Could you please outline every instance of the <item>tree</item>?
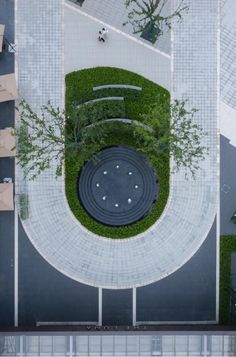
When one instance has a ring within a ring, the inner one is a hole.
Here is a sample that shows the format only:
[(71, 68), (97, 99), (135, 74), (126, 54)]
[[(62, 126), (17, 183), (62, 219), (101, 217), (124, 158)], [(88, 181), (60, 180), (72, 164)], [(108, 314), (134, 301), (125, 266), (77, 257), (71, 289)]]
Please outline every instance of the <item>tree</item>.
[(174, 160), (174, 172), (179, 171), (182, 167), (187, 175), (189, 171), (194, 179), (195, 173), (200, 167), (200, 161), (202, 161), (208, 153), (208, 148), (202, 143), (205, 136), (207, 135), (199, 125), (194, 123), (194, 116), (197, 111), (195, 108), (188, 110), (186, 107), (186, 100), (174, 100), (170, 107), (171, 121), (170, 119), (170, 115), (166, 115), (166, 111), (162, 112), (158, 106), (154, 105), (151, 109), (149, 113), (143, 116), (143, 123), (151, 129), (148, 130), (143, 126), (133, 124), (133, 134), (137, 141), (141, 151), (156, 155), (161, 153), (170, 155)]
[(133, 34), (141, 34), (143, 35), (148, 34), (153, 45), (157, 40), (163, 33), (165, 29), (170, 30), (172, 27), (173, 20), (177, 21), (181, 21), (183, 13), (188, 12), (189, 6), (186, 4), (186, 0), (180, 0), (178, 7), (176, 8), (174, 12), (168, 14), (168, 0), (125, 0), (125, 5), (129, 10), (128, 15), (128, 19), (123, 25), (131, 24), (133, 28)]
[(27, 176), (31, 179), (35, 179), (43, 171), (51, 166), (54, 162), (56, 166), (56, 176), (62, 175), (62, 168), (66, 151), (68, 155), (79, 155), (79, 158), (84, 160), (89, 159), (99, 146), (98, 143), (102, 143), (106, 135), (106, 131), (101, 124), (96, 127), (92, 125), (96, 120), (96, 114), (93, 110), (93, 116), (87, 115), (90, 109), (90, 105), (82, 105), (78, 107), (71, 107), (67, 116), (64, 111), (62, 111), (58, 108), (54, 108), (49, 102), (42, 107), (39, 115), (31, 109), (30, 105), (23, 99), (19, 105), (18, 110), (20, 119), (19, 124), (15, 130), (15, 134), (17, 141), (17, 156), (18, 162), (24, 169), (25, 176)]

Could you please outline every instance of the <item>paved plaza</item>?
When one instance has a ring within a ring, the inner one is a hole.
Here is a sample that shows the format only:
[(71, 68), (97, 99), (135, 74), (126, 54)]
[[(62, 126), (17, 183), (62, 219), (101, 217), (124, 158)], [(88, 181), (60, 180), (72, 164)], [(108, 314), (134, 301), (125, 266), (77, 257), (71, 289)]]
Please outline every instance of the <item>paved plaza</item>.
[[(101, 0), (97, 1), (91, 0), (86, 0), (83, 4), (81, 9), (84, 13), (88, 14), (101, 21), (111, 26), (120, 32), (125, 33), (139, 41), (139, 42), (151, 47), (153, 47), (153, 45), (148, 41), (145, 40), (140, 37), (140, 34), (133, 34), (133, 30), (130, 24), (123, 26), (123, 23), (127, 22), (128, 16), (128, 10), (125, 6), (123, 0)], [(163, 35), (154, 45), (154, 47), (158, 49), (163, 52), (170, 55), (171, 47), (171, 36), (170, 31), (164, 31)], [(163, 17), (164, 16), (170, 13), (171, 4), (171, 0), (168, 0), (162, 12)], [(66, 0), (68, 4), (72, 3), (68, 0)]]
[[(53, 167), (33, 182), (28, 182), (26, 189), (29, 196), (30, 208), (30, 216), (24, 225), (30, 240), (48, 262), (64, 274), (76, 280), (93, 286), (114, 289), (142, 286), (161, 279), (177, 270), (196, 252), (208, 234), (217, 210), (218, 177), (219, 173), (217, 156), (219, 151), (218, 141), (217, 84), (217, 28), (218, 24), (216, 14), (218, 10), (216, 1), (203, 1), (196, 3), (192, 0), (190, 13), (182, 25), (175, 28), (173, 47), (173, 68), (171, 90), (174, 97), (179, 98), (188, 96), (189, 104), (199, 109), (196, 119), (208, 133), (207, 142), (210, 148), (210, 154), (202, 165), (202, 169), (195, 180), (185, 180), (183, 173), (172, 175), (170, 197), (166, 208), (161, 218), (146, 232), (130, 239), (122, 240), (112, 240), (96, 236), (82, 227), (69, 210), (64, 191), (64, 178), (55, 179)], [(63, 29), (60, 24), (63, 12), (63, 1), (39, 2), (33, 0), (30, 4), (25, 0), (18, 3), (17, 20), (18, 66), (18, 78), (20, 93), (30, 104), (36, 110), (50, 99), (54, 105), (63, 107), (64, 99), (62, 90), (64, 86), (63, 73), (63, 65), (71, 61), (71, 53), (67, 58), (67, 50), (64, 57), (58, 54), (64, 52)], [(86, 44), (81, 51), (74, 43), (72, 36), (71, 47), (77, 48), (77, 70), (81, 69), (80, 58), (81, 52), (89, 58), (91, 54), (87, 50), (90, 42), (94, 41), (81, 25), (80, 31), (81, 41)], [(127, 63), (130, 59), (122, 48), (112, 41), (108, 45), (111, 53), (116, 52), (116, 59), (126, 57)], [(156, 65), (145, 56), (146, 66), (150, 73), (156, 70)], [(32, 83), (33, 91), (29, 89), (29, 84), (25, 77), (25, 72), (34, 73)], [(139, 59), (144, 55), (140, 45), (133, 54)], [(32, 17), (26, 16), (32, 6), (34, 9)], [(35, 25), (40, 17), (40, 21), (36, 32)], [(44, 43), (44, 38), (47, 38), (47, 52)], [(48, 12), (52, 16), (44, 17), (44, 12)], [(87, 22), (93, 24), (94, 20), (87, 18)], [(18, 179), (18, 191), (22, 182)], [(70, 9), (73, 19), (75, 10)], [(78, 23), (81, 16), (77, 11)], [(205, 82), (206, 74), (208, 78), (207, 86)], [(65, 26), (65, 32), (71, 28)], [(210, 40), (212, 47), (207, 46)], [(71, 38), (67, 35), (67, 41)]]
[(222, 235), (236, 235), (236, 225), (232, 223), (231, 218), (236, 209), (236, 189), (235, 185), (236, 179), (235, 154), (236, 150), (236, 99), (235, 95), (236, 87), (236, 47), (235, 43), (236, 29), (236, 20), (234, 14), (236, 10), (236, 2), (233, 0), (223, 0), (221, 4), (221, 80), (220, 96), (221, 100), (220, 113), (220, 131), (222, 135), (221, 138), (221, 189), (220, 193), (221, 211), (221, 226), (220, 230)]
[[(199, 108), (195, 119), (208, 133), (206, 143), (210, 148), (210, 154), (202, 164), (202, 169), (195, 180), (185, 180), (182, 173), (172, 175), (170, 197), (166, 208), (160, 220), (146, 232), (130, 239), (116, 241), (96, 236), (87, 230), (74, 218), (67, 204), (64, 189), (64, 177), (55, 180), (53, 170), (49, 170), (32, 182), (24, 182), (21, 170), (17, 168), (16, 193), (24, 192), (29, 195), (30, 218), (22, 224), (16, 220), (13, 213), (1, 213), (0, 222), (0, 284), (5, 290), (0, 290), (0, 326), (33, 326), (57, 321), (112, 325), (131, 325), (135, 323), (173, 323), (192, 322), (215, 323), (218, 319), (218, 235), (236, 235), (236, 226), (229, 220), (236, 207), (236, 169), (235, 165), (236, 145), (236, 109), (235, 94), (236, 72), (235, 68), (236, 58), (235, 45), (236, 23), (235, 17), (236, 5), (234, 0), (221, 0), (221, 67), (219, 73), (219, 29), (218, 6), (216, 0), (191, 0), (189, 13), (180, 25), (174, 27), (173, 36), (168, 33), (154, 46), (137, 35), (133, 36), (131, 29), (122, 25), (127, 13), (122, 0), (85, 0), (82, 7), (75, 6), (71, 1), (55, 0), (19, 0), (16, 7), (16, 40), (17, 46), (16, 63), (20, 96), (28, 101), (33, 108), (37, 110), (50, 99), (54, 106), (64, 107), (64, 75), (73, 71), (98, 66), (120, 67), (137, 73), (169, 90), (173, 98), (185, 98), (189, 100), (189, 106)], [(14, 228), (19, 223), (19, 286), (17, 299), (14, 275)], [(14, 103), (0, 104), (0, 113), (5, 119), (0, 124), (3, 128), (14, 123)], [(0, 176), (14, 177), (14, 162), (2, 159), (0, 163)], [(6, 73), (14, 68), (14, 54), (7, 60), (2, 56), (0, 60), (0, 72)], [(108, 28), (107, 42), (103, 44), (97, 41), (97, 34), (103, 25)], [(13, 42), (13, 28), (7, 25), (7, 37)], [(8, 15), (9, 25), (13, 22), (10, 11)], [(16, 310), (17, 303), (19, 308), (17, 323)], [(6, 62), (5, 67), (1, 66), (1, 60)], [(15, 2), (11, 0), (11, 12)], [(219, 94), (219, 74), (221, 90)], [(219, 211), (218, 195), (221, 206)]]

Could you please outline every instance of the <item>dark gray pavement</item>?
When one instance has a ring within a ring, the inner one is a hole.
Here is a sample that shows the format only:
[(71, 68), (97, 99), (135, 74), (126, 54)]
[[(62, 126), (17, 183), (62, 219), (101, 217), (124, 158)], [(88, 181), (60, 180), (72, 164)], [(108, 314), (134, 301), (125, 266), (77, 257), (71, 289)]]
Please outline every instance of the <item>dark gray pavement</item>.
[(19, 326), (35, 326), (37, 322), (55, 322), (88, 321), (93, 322), (98, 321), (98, 289), (85, 285), (79, 283), (61, 274), (45, 261), (34, 248), (25, 233), (22, 226), (19, 221)]
[(103, 304), (102, 308), (103, 314), (103, 325), (132, 325), (132, 289), (120, 290), (113, 290), (103, 289)]
[(220, 172), (221, 172), (220, 179), (220, 220), (221, 218), (220, 225), (221, 235), (236, 235), (236, 224), (233, 224), (230, 220), (233, 214), (236, 209), (236, 147), (232, 146), (227, 138), (221, 135), (221, 139), (220, 143), (221, 145), (221, 149)]
[(156, 283), (137, 289), (137, 321), (156, 321), (160, 322), (165, 321), (215, 321), (216, 317), (215, 313), (216, 309), (216, 224), (214, 223), (210, 232), (206, 240), (191, 260), (186, 263), (183, 267), (168, 277)]
[(14, 212), (1, 212), (0, 215), (0, 327), (10, 326), (14, 326), (14, 227), (12, 223), (14, 220)]

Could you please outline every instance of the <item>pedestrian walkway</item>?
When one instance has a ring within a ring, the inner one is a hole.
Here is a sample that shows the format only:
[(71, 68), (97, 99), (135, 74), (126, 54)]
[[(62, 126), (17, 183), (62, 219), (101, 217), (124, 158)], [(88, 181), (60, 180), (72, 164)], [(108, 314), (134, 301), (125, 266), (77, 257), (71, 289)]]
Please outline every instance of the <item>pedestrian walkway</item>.
[[(189, 105), (199, 109), (195, 119), (208, 133), (206, 143), (210, 148), (210, 153), (202, 165), (195, 181), (191, 180), (186, 181), (182, 172), (172, 176), (169, 201), (161, 218), (146, 232), (130, 239), (114, 240), (96, 236), (83, 227), (74, 217), (69, 209), (64, 192), (64, 178), (55, 179), (53, 167), (34, 181), (27, 182), (30, 210), (30, 218), (23, 224), (33, 244), (49, 263), (67, 276), (90, 285), (116, 289), (140, 286), (162, 279), (175, 271), (191, 258), (204, 241), (212, 225), (217, 210), (218, 194), (218, 119), (217, 35), (217, 20), (218, 2), (214, 0), (190, 0), (190, 11), (184, 22), (174, 31), (171, 96), (189, 98)], [(93, 26), (91, 18), (80, 24), (81, 16), (76, 12), (68, 17), (68, 7), (65, 12), (65, 26), (62, 26), (63, 16), (63, 0), (31, 0), (21, 0), (18, 5), (17, 16), (18, 68), (20, 94), (37, 110), (50, 99), (54, 106), (64, 107), (64, 63), (66, 71), (84, 68), (94, 65), (110, 65), (122, 67), (127, 61), (129, 69), (137, 72), (144, 75), (144, 70), (140, 73), (138, 62), (142, 61), (148, 79), (156, 75), (155, 80), (160, 85), (159, 79), (169, 78), (170, 72), (163, 74), (159, 72), (160, 59), (157, 51), (155, 60), (145, 52), (141, 44), (138, 52), (132, 51), (133, 40), (130, 40), (130, 50), (123, 52), (118, 45), (126, 45), (122, 34), (114, 35), (110, 33), (111, 41), (104, 44), (97, 42), (88, 51), (91, 35), (89, 28)], [(77, 36), (81, 31), (81, 42), (71, 41), (71, 48), (63, 44), (64, 30), (66, 39)], [(78, 19), (77, 27), (70, 24), (68, 19)], [(20, 173), (18, 169), (18, 191), (21, 186)], [(107, 49), (99, 47), (107, 44)], [(170, 71), (170, 67), (165, 68)]]
[(236, 89), (236, 20), (235, 15), (236, 9), (236, 2), (233, 0), (223, 0), (222, 3), (222, 11), (221, 18), (222, 16), (221, 27), (221, 103), (221, 134), (227, 137), (230, 141), (230, 145), (236, 146), (236, 95), (235, 97)]
[(104, 26), (99, 22), (89, 17), (78, 9), (79, 8), (66, 3), (65, 10), (65, 52), (66, 56), (65, 61), (65, 72), (69, 73), (80, 69), (101, 66), (108, 66), (121, 68), (135, 72), (157, 83), (170, 91), (171, 74), (170, 76), (170, 56), (164, 54), (158, 51), (143, 45), (115, 30), (109, 27), (106, 42), (102, 43), (98, 41), (98, 32)]
[[(170, 31), (168, 32), (165, 31), (163, 35), (159, 37), (158, 41), (154, 45), (149, 41), (145, 40), (139, 36), (141, 34), (134, 34), (132, 26), (128, 24), (124, 27), (123, 23), (127, 22), (129, 10), (125, 8), (124, 0), (101, 0), (97, 1), (91, 0), (86, 0), (81, 7), (76, 7), (83, 12), (93, 16), (106, 24), (110, 25), (123, 32), (123, 33), (131, 35), (134, 38), (154, 48), (156, 48), (166, 53), (166, 54), (170, 54), (171, 46), (171, 38)], [(161, 15), (165, 15), (169, 13), (171, 5), (171, 0), (167, 0), (164, 8)], [(71, 3), (71, 1), (67, 0), (67, 3)], [(133, 3), (131, 7), (133, 7)]]

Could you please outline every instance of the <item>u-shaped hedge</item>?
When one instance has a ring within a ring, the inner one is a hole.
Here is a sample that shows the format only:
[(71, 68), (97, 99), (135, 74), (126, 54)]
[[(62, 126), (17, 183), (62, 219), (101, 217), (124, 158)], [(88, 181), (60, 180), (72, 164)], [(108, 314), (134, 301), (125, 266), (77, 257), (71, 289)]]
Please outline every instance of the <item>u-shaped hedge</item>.
[[(168, 113), (170, 106), (170, 99), (169, 92), (163, 88), (139, 75), (122, 69), (107, 67), (98, 67), (96, 68), (86, 69), (67, 74), (66, 79), (66, 110), (69, 111), (72, 104), (79, 105), (85, 102), (98, 98), (108, 96), (120, 96), (124, 97), (123, 103), (115, 104), (110, 101), (106, 101), (104, 112), (100, 109), (103, 119), (107, 119), (121, 116), (130, 119), (142, 121), (142, 115), (149, 112), (151, 104), (157, 103), (160, 107), (160, 110)], [(160, 189), (158, 198), (148, 215), (141, 220), (129, 226), (115, 227), (111, 227), (103, 225), (94, 220), (83, 208), (80, 203), (77, 194), (77, 181), (79, 172), (84, 163), (78, 156), (73, 156), (66, 155), (65, 166), (65, 185), (67, 198), (70, 208), (77, 219), (88, 229), (98, 235), (113, 238), (127, 238), (143, 232), (156, 222), (164, 210), (169, 194), (169, 158), (165, 155), (160, 154), (158, 157), (148, 156), (156, 170), (159, 178)], [(140, 150), (132, 136), (131, 127), (122, 123), (108, 121), (107, 124), (109, 131), (109, 135), (105, 141), (105, 145), (101, 145), (101, 149), (107, 146), (118, 145), (128, 145)], [(101, 91), (93, 91), (93, 87), (99, 86), (108, 84), (125, 84), (142, 87), (142, 91), (132, 94), (130, 89), (112, 88), (112, 93), (108, 88)], [(104, 106), (104, 102), (96, 102), (96, 106), (100, 103)]]

